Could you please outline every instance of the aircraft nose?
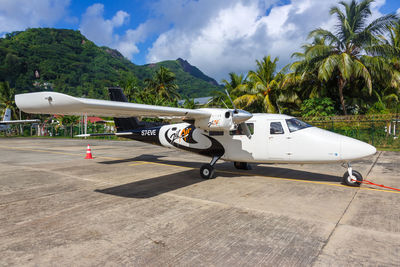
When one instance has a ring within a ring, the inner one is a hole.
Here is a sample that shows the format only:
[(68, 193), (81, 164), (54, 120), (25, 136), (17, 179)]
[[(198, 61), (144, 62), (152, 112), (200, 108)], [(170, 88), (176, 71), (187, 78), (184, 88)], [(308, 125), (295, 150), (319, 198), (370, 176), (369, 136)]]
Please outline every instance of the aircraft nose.
[(376, 148), (373, 146), (359, 140), (344, 136), (342, 136), (341, 139), (341, 151), (342, 159), (347, 160), (357, 159), (365, 157), (372, 155), (376, 153)]

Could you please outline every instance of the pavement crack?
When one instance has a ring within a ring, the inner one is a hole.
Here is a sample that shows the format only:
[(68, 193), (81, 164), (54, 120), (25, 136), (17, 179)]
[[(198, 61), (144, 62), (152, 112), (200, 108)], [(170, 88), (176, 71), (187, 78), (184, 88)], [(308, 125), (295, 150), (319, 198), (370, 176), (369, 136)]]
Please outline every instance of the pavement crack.
[(70, 190), (59, 192), (46, 194), (30, 198), (28, 198), (12, 201), (8, 202), (0, 203), (0, 207), (3, 206), (4, 206), (17, 203), (20, 202), (28, 201), (33, 200), (45, 198), (53, 196), (60, 194), (69, 193), (79, 191), (84, 191), (80, 189), (72, 189), (74, 190)]
[[(324, 243), (324, 244), (319, 251), (318, 254), (313, 261), (312, 264), (314, 266), (316, 262), (329, 242), (331, 238), (340, 224), (344, 216), (347, 212), (349, 208), (353, 202), (357, 195), (360, 190), (360, 186), (355, 192), (352, 198), (349, 202), (342, 214), (336, 223), (333, 229)], [(380, 152), (374, 161), (369, 170), (367, 173), (366, 177), (368, 176), (377, 162), (382, 152)]]
[(373, 168), (376, 164), (378, 160), (383, 152), (381, 150), (371, 166), (366, 175), (366, 177), (368, 177)]
[(327, 245), (329, 243), (330, 239), (336, 230), (344, 216), (355, 198), (359, 191), (360, 190), (356, 190), (352, 198), (346, 207), (339, 219), (336, 223), (333, 229), (326, 240), (323, 245), (319, 251), (317, 256), (315, 258), (312, 264), (312, 266), (314, 266), (316, 261), (320, 256), (322, 253), (324, 249)]

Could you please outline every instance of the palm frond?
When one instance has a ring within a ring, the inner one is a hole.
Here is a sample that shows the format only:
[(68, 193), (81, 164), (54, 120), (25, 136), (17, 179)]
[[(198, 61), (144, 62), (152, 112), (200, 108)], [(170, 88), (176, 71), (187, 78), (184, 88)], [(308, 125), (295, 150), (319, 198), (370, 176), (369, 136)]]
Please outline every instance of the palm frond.
[(350, 56), (346, 53), (342, 53), (339, 57), (339, 64), (337, 65), (340, 72), (343, 78), (347, 79), (346, 80), (350, 79), (350, 78), (352, 74), (353, 61)]
[(373, 35), (384, 34), (389, 31), (390, 27), (391, 27), (395, 26), (399, 19), (397, 15), (393, 14), (389, 14), (380, 17), (371, 22), (365, 29), (365, 31), (367, 31), (373, 34)]
[(337, 55), (332, 55), (323, 60), (321, 65), (318, 70), (318, 78), (321, 80), (328, 81), (331, 77), (334, 71), (337, 67), (339, 63), (339, 56)]
[(354, 60), (353, 63), (354, 76), (363, 78), (366, 84), (369, 91), (369, 94), (371, 94), (372, 90), (372, 81), (371, 76), (368, 70), (362, 62), (358, 60)]

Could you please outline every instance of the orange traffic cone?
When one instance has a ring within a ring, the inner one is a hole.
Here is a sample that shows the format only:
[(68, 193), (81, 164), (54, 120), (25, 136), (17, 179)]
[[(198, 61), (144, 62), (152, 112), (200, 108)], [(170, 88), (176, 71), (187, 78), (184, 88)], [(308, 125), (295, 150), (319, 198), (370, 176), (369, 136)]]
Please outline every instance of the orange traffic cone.
[(87, 147), (86, 155), (85, 159), (93, 159), (90, 146), (89, 144)]

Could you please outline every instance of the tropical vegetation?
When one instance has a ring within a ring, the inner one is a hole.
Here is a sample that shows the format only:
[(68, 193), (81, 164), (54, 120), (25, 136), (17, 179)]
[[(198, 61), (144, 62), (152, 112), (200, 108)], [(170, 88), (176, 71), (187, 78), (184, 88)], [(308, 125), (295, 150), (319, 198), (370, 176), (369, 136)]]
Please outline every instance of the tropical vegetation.
[(214, 96), (209, 106), (226, 107), (234, 107), (221, 88), (228, 90), (235, 106), (253, 112), (287, 113), (291, 115), (308, 117), (330, 115), (386, 113), (397, 112), (399, 108), (400, 88), (400, 19), (393, 13), (371, 20), (371, 4), (373, 0), (351, 1), (341, 1), (330, 9), (330, 14), (336, 18), (336, 25), (333, 31), (320, 28), (312, 30), (308, 36), (310, 41), (302, 46), (300, 51), (293, 54), (293, 62), (279, 70), (279, 58), (268, 55), (255, 62), (255, 69), (245, 74), (229, 73), (228, 79), (222, 81), (223, 86), (219, 86), (214, 80), (204, 75), (200, 70), (181, 59), (142, 66), (133, 65), (117, 51), (104, 47), (98, 47), (76, 31), (47, 29), (30, 29), (26, 31), (8, 34), (0, 40), (0, 101), (5, 105), (12, 106), (13, 90), (18, 93), (37, 90), (50, 89), (74, 95), (98, 98), (106, 98), (106, 86), (122, 86), (129, 101), (149, 104), (177, 106), (179, 99), (185, 99), (186, 106), (192, 108), (196, 107), (192, 98), (198, 96)]
[[(4, 109), (10, 109), (12, 113), (12, 115), (15, 119), (16, 113), (16, 107), (14, 97), (15, 93), (15, 89), (9, 86), (8, 82), (0, 82), (0, 109), (6, 110)], [(1, 117), (0, 120), (2, 119)]]
[(106, 99), (108, 95), (106, 88), (110, 86), (116, 86), (122, 80), (133, 77), (137, 77), (137, 86), (144, 87), (146, 79), (151, 79), (161, 66), (168, 68), (176, 74), (176, 83), (180, 89), (179, 94), (190, 97), (195, 97), (207, 95), (221, 87), (213, 79), (203, 74), (200, 70), (181, 59), (166, 61), (145, 65), (135, 65), (116, 50), (105, 47), (99, 47), (85, 37), (78, 31), (61, 29), (41, 28), (33, 28), (25, 31), (6, 34), (4, 38), (0, 38), (0, 81), (7, 81), (12, 89), (17, 93), (31, 92), (45, 90), (54, 90), (76, 96)]
[[(278, 59), (267, 56), (261, 61), (256, 61), (257, 67), (255, 71), (249, 71), (246, 78), (238, 83), (236, 79), (238, 75), (230, 73), (231, 81), (225, 81), (226, 88), (231, 91), (236, 98), (234, 102), (237, 106), (251, 111), (266, 112), (285, 112), (290, 114), (307, 116), (313, 115), (349, 114), (363, 114), (371, 112), (388, 112), (399, 108), (400, 82), (400, 31), (399, 18), (393, 14), (386, 15), (378, 18), (369, 23), (371, 12), (370, 6), (373, 0), (366, 0), (359, 2), (353, 0), (349, 2), (340, 1), (338, 6), (331, 7), (330, 14), (336, 17), (337, 24), (333, 32), (320, 28), (311, 31), (309, 35), (312, 42), (303, 46), (301, 51), (292, 55), (297, 60), (278, 72), (276, 68)], [(321, 108), (327, 110), (322, 112)]]

